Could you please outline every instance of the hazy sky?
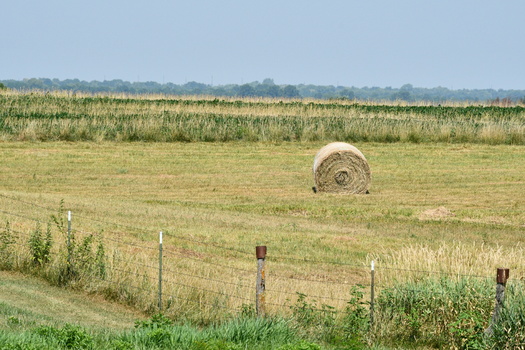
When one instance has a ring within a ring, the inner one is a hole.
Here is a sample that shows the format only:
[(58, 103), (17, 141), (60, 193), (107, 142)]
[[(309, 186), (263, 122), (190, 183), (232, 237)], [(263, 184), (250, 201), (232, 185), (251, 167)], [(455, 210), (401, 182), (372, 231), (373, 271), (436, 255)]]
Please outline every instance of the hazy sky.
[(257, 1), (243, 0), (197, 0), (191, 1), (145, 0), (3, 0), (0, 9), (1, 50), (0, 55), (0, 80), (39, 77), (63, 79), (149, 81), (181, 83), (192, 81), (216, 85), (232, 83), (240, 84), (272, 77), (277, 84), (310, 84), (325, 85), (399, 87), (407, 82), (417, 87), (525, 89), (525, 0), (359, 0), (316, 1), (304, 0)]

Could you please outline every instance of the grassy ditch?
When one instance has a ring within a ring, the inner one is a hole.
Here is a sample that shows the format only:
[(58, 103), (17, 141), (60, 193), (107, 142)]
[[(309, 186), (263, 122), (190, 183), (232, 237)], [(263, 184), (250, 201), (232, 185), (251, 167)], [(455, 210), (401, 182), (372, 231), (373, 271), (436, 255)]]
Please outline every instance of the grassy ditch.
[(287, 317), (272, 316), (264, 318), (254, 317), (249, 310), (229, 318), (213, 322), (203, 327), (187, 321), (170, 318), (160, 314), (135, 322), (135, 327), (121, 330), (96, 326), (86, 326), (49, 319), (35, 313), (0, 304), (0, 346), (4, 349), (195, 349), (277, 349), (282, 350), (353, 349), (445, 348), (454, 349), (514, 349), (522, 347), (525, 328), (523, 317), (525, 310), (523, 289), (521, 283), (508, 285), (505, 302), (505, 307), (491, 335), (486, 333), (493, 307), (487, 281), (474, 281), (463, 278), (431, 278), (414, 282), (406, 282), (395, 284), (383, 290), (376, 302), (373, 323), (371, 319), (367, 303), (363, 301), (362, 287), (355, 287), (344, 311), (336, 310), (328, 306), (307, 300), (306, 296), (301, 296), (291, 308), (291, 314)]

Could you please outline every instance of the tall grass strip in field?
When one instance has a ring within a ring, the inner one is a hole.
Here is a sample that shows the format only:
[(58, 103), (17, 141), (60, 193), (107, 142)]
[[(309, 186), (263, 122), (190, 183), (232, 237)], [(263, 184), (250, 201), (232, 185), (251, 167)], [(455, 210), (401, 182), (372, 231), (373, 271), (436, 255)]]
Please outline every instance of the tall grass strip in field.
[(269, 141), (273, 142), (290, 141), (399, 142), (449, 142), (453, 143), (464, 142), (495, 144), (525, 144), (525, 108), (520, 106), (510, 107), (500, 107), (484, 105), (447, 106), (417, 105), (382, 105), (365, 102), (326, 101), (205, 99), (162, 96), (104, 96), (79, 94), (31, 92), (0, 91), (0, 140), (55, 141), (103, 141), (188, 142)]

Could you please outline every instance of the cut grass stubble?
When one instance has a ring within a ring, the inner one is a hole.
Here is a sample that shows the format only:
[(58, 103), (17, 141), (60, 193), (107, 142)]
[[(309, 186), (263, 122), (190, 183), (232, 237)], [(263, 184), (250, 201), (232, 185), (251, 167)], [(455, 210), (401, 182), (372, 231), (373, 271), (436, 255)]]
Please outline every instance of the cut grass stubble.
[[(417, 270), (490, 276), (501, 263), (513, 268), (513, 276), (522, 276), (525, 270), (519, 260), (525, 219), (519, 208), (523, 207), (523, 197), (515, 195), (522, 185), (520, 178), (524, 168), (520, 147), (468, 145), (359, 144), (372, 168), (371, 195), (351, 196), (315, 194), (310, 190), (312, 182), (311, 163), (321, 143), (245, 144), (180, 144), (4, 143), (0, 145), (5, 156), (0, 171), (4, 180), (2, 198), (3, 217), (18, 231), (27, 233), (35, 228), (33, 218), (45, 222), (61, 198), (73, 212), (73, 227), (80, 232), (102, 233), (107, 248), (109, 279), (123, 289), (107, 289), (107, 285), (91, 283), (88, 287), (151, 312), (156, 309), (157, 273), (157, 236), (160, 229), (165, 232), (165, 307), (175, 314), (212, 319), (254, 303), (256, 261), (254, 251), (256, 245), (268, 245), (267, 301), (271, 312), (281, 312), (294, 303), (299, 292), (340, 309), (346, 305), (352, 284), (369, 284), (369, 260), (378, 259), (378, 285), (384, 287), (395, 283), (394, 277), (414, 278), (407, 270)], [(420, 216), (426, 209), (447, 207), (453, 216), (430, 218)], [(481, 251), (497, 257), (488, 263), (473, 258)], [(55, 242), (64, 242), (63, 234), (56, 233)], [(129, 296), (130, 291), (138, 289), (144, 292)]]

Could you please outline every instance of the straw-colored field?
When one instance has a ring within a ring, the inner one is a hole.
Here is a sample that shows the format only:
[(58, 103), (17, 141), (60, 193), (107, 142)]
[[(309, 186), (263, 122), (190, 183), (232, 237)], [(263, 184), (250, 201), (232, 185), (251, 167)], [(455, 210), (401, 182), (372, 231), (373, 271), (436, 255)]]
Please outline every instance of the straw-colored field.
[[(179, 322), (190, 321), (200, 326), (232, 317), (242, 322), (255, 314), (256, 246), (267, 245), (265, 309), (269, 315), (285, 315), (298, 333), (327, 345), (388, 346), (478, 348), (486, 341), (480, 334), (489, 325), (494, 301), (494, 277), (497, 266), (511, 268), (505, 313), (494, 329), (504, 335), (489, 340), (501, 348), (522, 344), (523, 309), (525, 213), (524, 178), (525, 108), (488, 106), (482, 104), (442, 105), (391, 103), (381, 105), (352, 101), (222, 99), (158, 96), (111, 96), (58, 93), (3, 91), (0, 96), (0, 268), (43, 278), (52, 284), (91, 293), (94, 301), (103, 298), (120, 301), (150, 315), (160, 311)], [(366, 156), (373, 177), (368, 195), (314, 194), (312, 167), (316, 151), (331, 141), (351, 142)], [(4, 306), (7, 328), (22, 319), (12, 315), (17, 305)], [(21, 287), (18, 278), (10, 287), (24, 291), (32, 289), (34, 279)], [(56, 316), (28, 309), (25, 314), (47, 319)], [(159, 257), (159, 231), (164, 233), (162, 261)], [(372, 316), (372, 274), (377, 308)], [(71, 230), (66, 219), (68, 209), (72, 212)], [(85, 317), (99, 317), (97, 309)], [(370, 274), (372, 260), (377, 270)]]
[[(152, 310), (156, 306), (158, 231), (165, 231), (165, 307), (199, 310), (208, 309), (219, 303), (231, 312), (244, 304), (254, 304), (255, 245), (268, 246), (267, 299), (270, 309), (281, 310), (295, 299), (295, 292), (325, 298), (321, 302), (342, 307), (354, 282), (368, 284), (368, 265), (371, 258), (378, 260), (378, 286), (385, 286), (399, 270), (381, 270), (381, 264), (400, 269), (417, 269), (492, 276), (497, 266), (512, 267), (512, 277), (525, 276), (525, 266), (520, 259), (525, 230), (525, 198), (523, 194), (525, 163), (522, 146), (452, 144), (388, 144), (362, 143), (354, 144), (366, 155), (372, 171), (370, 195), (349, 195), (313, 194), (312, 163), (316, 152), (325, 143), (46, 143), (0, 142), (1, 163), (0, 218), (18, 232), (21, 247), (38, 220), (45, 224), (64, 199), (65, 209), (73, 211), (73, 226), (79, 240), (89, 232), (101, 233), (109, 258), (110, 280), (139, 289), (139, 301), (125, 295), (111, 295)], [(64, 237), (55, 233), (55, 247), (64, 246)], [(90, 288), (97, 290), (94, 281)]]

